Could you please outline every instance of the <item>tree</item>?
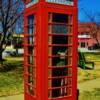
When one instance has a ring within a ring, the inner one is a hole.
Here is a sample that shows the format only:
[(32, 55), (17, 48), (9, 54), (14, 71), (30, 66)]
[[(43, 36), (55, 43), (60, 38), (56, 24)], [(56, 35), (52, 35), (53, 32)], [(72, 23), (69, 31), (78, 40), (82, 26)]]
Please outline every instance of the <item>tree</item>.
[(5, 49), (8, 41), (13, 34), (13, 32), (12, 32), (17, 21), (21, 16), (23, 13), (22, 9), (20, 12), (20, 8), (22, 7), (23, 0), (0, 0), (0, 61), (2, 61), (2, 53)]
[(86, 9), (85, 11), (83, 8), (81, 8), (84, 12), (87, 17), (88, 17), (89, 21), (90, 22), (92, 23), (88, 24), (87, 25), (88, 30), (89, 28), (90, 35), (91, 35), (93, 39), (95, 39), (96, 42), (99, 49), (99, 53), (100, 51), (100, 13), (95, 13), (97, 14), (91, 13), (90, 15), (87, 11), (86, 13)]

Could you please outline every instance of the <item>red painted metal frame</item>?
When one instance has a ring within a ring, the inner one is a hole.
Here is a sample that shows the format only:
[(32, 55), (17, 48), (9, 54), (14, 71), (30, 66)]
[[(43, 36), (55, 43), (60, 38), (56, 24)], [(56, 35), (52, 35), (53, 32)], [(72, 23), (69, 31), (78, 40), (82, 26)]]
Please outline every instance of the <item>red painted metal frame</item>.
[[(78, 42), (77, 35), (77, 27), (78, 23), (77, 16), (77, 0), (74, 0), (74, 6), (71, 6), (56, 4), (44, 2), (44, 0), (40, 0), (38, 3), (28, 8), (25, 8), (24, 11), (24, 81), (25, 79), (24, 83), (25, 91), (24, 90), (25, 100), (76, 100), (77, 92), (76, 93), (77, 87), (77, 54), (77, 46)], [(72, 14), (73, 18), (73, 42), (72, 49), (73, 47), (72, 56), (72, 89), (72, 96), (68, 97), (58, 98), (48, 99), (48, 14), (49, 12), (54, 13), (68, 14)], [(27, 16), (34, 14), (35, 14), (36, 18), (36, 51), (36, 77), (37, 75), (36, 82), (36, 97), (33, 96), (28, 93), (26, 87), (27, 89), (26, 82), (27, 78), (25, 74), (26, 72), (26, 66), (25, 66), (27, 62), (26, 61), (26, 51), (27, 47), (25, 46), (26, 44), (26, 40), (25, 36), (27, 32), (27, 28), (26, 30), (25, 26), (27, 23)], [(29, 0), (26, 0), (26, 4), (27, 2)]]

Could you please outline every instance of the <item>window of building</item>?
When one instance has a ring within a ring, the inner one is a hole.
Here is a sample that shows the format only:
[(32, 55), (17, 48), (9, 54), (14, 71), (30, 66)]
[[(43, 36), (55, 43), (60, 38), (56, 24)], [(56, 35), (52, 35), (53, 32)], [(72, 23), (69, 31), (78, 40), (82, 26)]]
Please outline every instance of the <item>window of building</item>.
[(85, 48), (85, 42), (81, 42), (81, 47), (84, 48)]

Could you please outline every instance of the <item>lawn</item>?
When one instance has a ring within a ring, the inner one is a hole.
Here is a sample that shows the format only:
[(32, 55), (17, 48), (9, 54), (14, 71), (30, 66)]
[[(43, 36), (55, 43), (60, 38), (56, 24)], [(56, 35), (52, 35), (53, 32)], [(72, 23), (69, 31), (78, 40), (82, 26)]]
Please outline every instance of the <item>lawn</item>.
[[(19, 94), (23, 93), (24, 89), (22, 88), (24, 88), (23, 81), (23, 69), (24, 71), (23, 64), (23, 56), (18, 56), (20, 57), (9, 57), (5, 58), (4, 65), (2, 69), (0, 66), (0, 96), (6, 96), (10, 95)], [(78, 83), (79, 83), (95, 79), (99, 77), (100, 77), (100, 55), (97, 53), (85, 53), (85, 56), (88, 61), (96, 61), (94, 62), (95, 64), (95, 69), (93, 70), (84, 70), (80, 68), (78, 68)]]
[[(78, 85), (84, 84), (84, 83), (89, 82), (91, 81), (91, 83), (93, 86), (94, 87), (95, 87), (95, 84), (98, 83), (98, 79), (100, 78), (100, 53), (84, 53), (85, 55), (86, 60), (89, 61), (93, 61), (95, 65), (94, 70), (90, 69), (87, 69), (85, 70), (78, 67)], [(88, 89), (87, 88), (88, 88), (88, 84), (88, 83), (87, 84), (87, 85), (82, 85), (84, 86), (80, 88), (80, 92), (81, 91), (79, 96), (79, 100), (100, 100), (100, 88), (93, 88), (95, 89), (91, 91)], [(85, 89), (87, 89), (85, 91), (83, 91), (81, 90), (85, 88)], [(91, 89), (91, 86), (90, 87)]]
[(6, 96), (10, 95), (19, 94), (23, 93), (23, 89), (24, 91), (23, 86), (23, 57), (21, 56), (17, 57), (8, 57), (4, 59), (7, 61), (5, 61), (2, 69), (0, 66), (0, 96)]
[(93, 61), (95, 65), (94, 70), (88, 69), (84, 70), (80, 68), (78, 68), (78, 83), (90, 80), (95, 79), (100, 77), (100, 54), (98, 53), (84, 53), (85, 57), (87, 61)]
[(89, 52), (91, 53), (84, 53), (87, 60), (100, 62), (100, 53), (98, 52), (91, 52), (93, 53)]

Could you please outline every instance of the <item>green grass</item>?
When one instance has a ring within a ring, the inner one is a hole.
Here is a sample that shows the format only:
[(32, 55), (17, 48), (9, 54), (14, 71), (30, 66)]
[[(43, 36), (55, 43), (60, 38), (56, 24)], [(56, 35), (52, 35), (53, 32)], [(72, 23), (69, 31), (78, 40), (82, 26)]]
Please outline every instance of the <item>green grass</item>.
[(23, 83), (23, 57), (7, 57), (5, 63), (4, 61), (4, 65), (1, 67), (0, 68), (0, 96), (5, 96), (17, 94), (23, 93), (23, 89), (24, 91), (23, 86), (24, 88)]
[(78, 83), (79, 83), (91, 80), (95, 79), (100, 77), (100, 53), (84, 53), (85, 57), (87, 61), (93, 61), (95, 65), (94, 66), (94, 70), (90, 70), (88, 69), (84, 70), (80, 68), (78, 68)]
[(100, 89), (98, 88), (99, 89), (94, 89), (94, 91), (89, 92), (91, 91), (84, 91), (80, 92), (79, 99), (80, 100), (100, 100)]
[(100, 53), (98, 52), (94, 52), (96, 53), (84, 53), (87, 60), (100, 61)]

